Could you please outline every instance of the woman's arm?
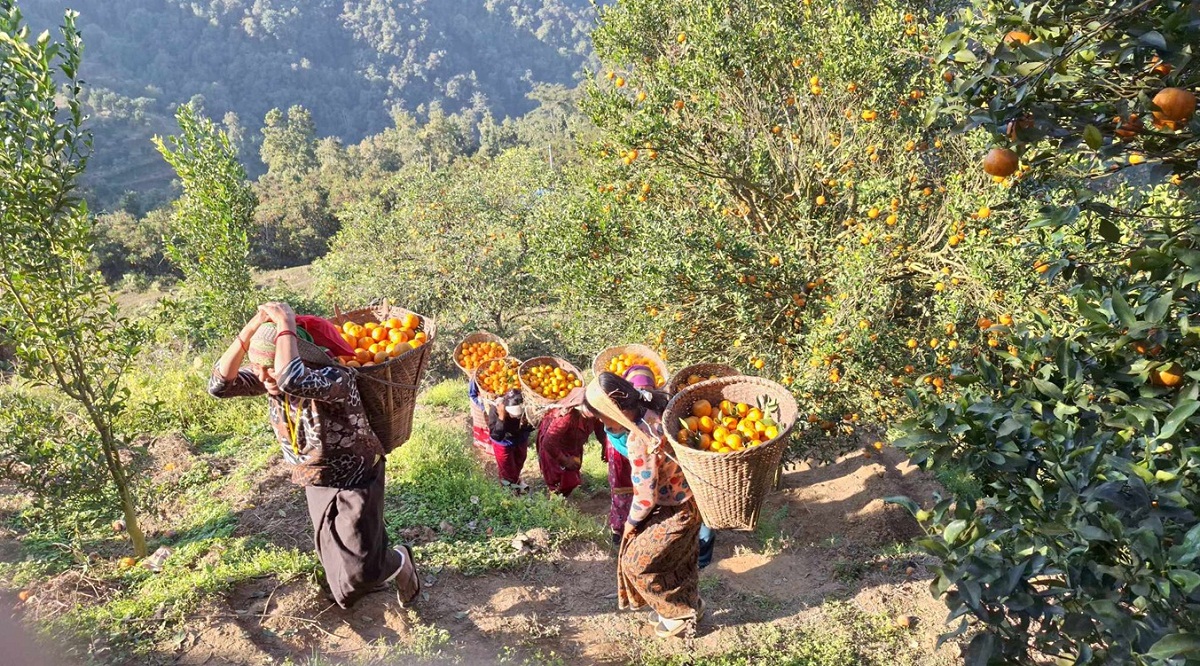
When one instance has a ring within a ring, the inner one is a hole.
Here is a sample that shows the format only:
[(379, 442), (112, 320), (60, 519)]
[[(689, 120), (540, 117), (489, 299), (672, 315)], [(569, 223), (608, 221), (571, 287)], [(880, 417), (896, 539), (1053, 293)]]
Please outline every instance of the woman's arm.
[(628, 443), (631, 468), (631, 479), (634, 492), (630, 512), (627, 520), (626, 533), (637, 529), (650, 515), (655, 505), (658, 491), (658, 473), (656, 457), (648, 452), (652, 441), (650, 436), (638, 429), (630, 432)]
[(219, 398), (252, 396), (265, 394), (266, 390), (260, 380), (251, 371), (238, 371), (248, 350), (249, 342), (266, 318), (260, 310), (247, 323), (217, 362), (210, 377), (208, 389), (211, 395)]

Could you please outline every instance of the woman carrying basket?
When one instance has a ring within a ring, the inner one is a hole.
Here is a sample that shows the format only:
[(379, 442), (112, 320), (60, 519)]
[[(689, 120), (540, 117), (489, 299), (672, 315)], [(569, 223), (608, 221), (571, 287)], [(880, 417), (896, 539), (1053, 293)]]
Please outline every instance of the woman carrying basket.
[[(631, 468), (628, 456), (628, 443), (629, 431), (620, 427), (610, 427), (605, 425), (605, 435), (607, 440), (606, 459), (608, 466), (611, 502), (609, 518), (609, 526), (612, 533), (614, 547), (619, 548), (624, 534), (624, 527), (627, 521), (633, 499), (633, 485), (631, 479)], [(639, 391), (653, 391), (655, 387), (655, 375), (652, 369), (644, 365), (634, 365), (624, 372), (624, 377)], [(668, 401), (665, 393), (654, 394), (653, 404), (647, 405), (648, 412), (655, 417), (660, 417)]]
[[(304, 486), (316, 547), (333, 600), (346, 609), (367, 593), (387, 590), (394, 582), (402, 602), (413, 601), (421, 588), (411, 550), (406, 546), (389, 549), (384, 522), (384, 449), (369, 424), (352, 371), (335, 364), (321, 347), (342, 355), (351, 354), (334, 325), (317, 317), (297, 317), (286, 303), (262, 304), (217, 363), (209, 382), (209, 393), (219, 398), (267, 395), (270, 421), (280, 443), (285, 461), (292, 466), (292, 482)], [(250, 368), (238, 370), (248, 355)]]
[(546, 412), (538, 426), (536, 441), (539, 466), (549, 492), (568, 496), (582, 481), (580, 472), (585, 443), (593, 433), (603, 449), (607, 446), (603, 425), (585, 403), (584, 396), (585, 390), (580, 387), (573, 390), (565, 399), (554, 405)]
[(624, 529), (618, 562), (618, 602), (620, 608), (639, 609), (647, 605), (651, 607), (650, 621), (656, 624), (656, 635), (660, 637), (676, 636), (701, 621), (704, 603), (699, 598), (697, 552), (701, 519), (689, 487), (680, 467), (670, 455), (669, 445), (661, 433), (661, 423), (651, 415), (647, 420), (648, 410), (660, 397), (653, 391), (638, 391), (628, 380), (604, 371), (587, 388), (586, 401), (608, 428), (629, 430), (628, 449), (634, 493), (630, 513)]
[(527, 457), (528, 441), (533, 428), (524, 418), (524, 401), (521, 392), (515, 388), (500, 397), (496, 405), (487, 407), (487, 419), (490, 441), (496, 460), (501, 484), (520, 493), (527, 491), (529, 487), (521, 481), (520, 475)]

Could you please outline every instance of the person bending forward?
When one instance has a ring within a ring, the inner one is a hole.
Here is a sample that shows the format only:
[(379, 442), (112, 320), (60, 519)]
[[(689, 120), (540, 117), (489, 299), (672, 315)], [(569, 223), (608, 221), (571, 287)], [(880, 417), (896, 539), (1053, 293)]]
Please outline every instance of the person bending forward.
[[(348, 354), (334, 325), (318, 317), (299, 317), (284, 303), (263, 304), (219, 360), (210, 378), (209, 393), (219, 398), (267, 395), (270, 421), (280, 443), (285, 461), (292, 466), (292, 481), (304, 487), (317, 550), (333, 600), (346, 609), (367, 593), (387, 590), (394, 581), (402, 602), (412, 602), (420, 592), (420, 583), (411, 551), (406, 545), (390, 550), (384, 523), (384, 452), (380, 441), (370, 427), (352, 371), (337, 365), (311, 343)], [(249, 355), (250, 368), (238, 370), (245, 356)], [(305, 358), (301, 359), (299, 336), (305, 340)]]

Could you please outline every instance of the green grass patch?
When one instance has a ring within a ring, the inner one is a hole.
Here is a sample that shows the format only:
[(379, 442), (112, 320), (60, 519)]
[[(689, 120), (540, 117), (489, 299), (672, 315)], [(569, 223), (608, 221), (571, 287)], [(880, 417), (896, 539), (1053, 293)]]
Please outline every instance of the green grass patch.
[(936, 479), (953, 497), (968, 497), (977, 498), (982, 495), (982, 487), (972, 474), (965, 468), (957, 465), (947, 464), (937, 468), (934, 473)]
[[(130, 642), (162, 626), (180, 622), (207, 597), (229, 590), (239, 582), (266, 575), (274, 575), (284, 580), (300, 575), (317, 573), (319, 565), (314, 553), (279, 548), (248, 538), (215, 538), (181, 544), (166, 561), (162, 571), (156, 574), (138, 566), (117, 574), (124, 586), (118, 595), (106, 602), (95, 606), (76, 608), (57, 619), (52, 626), (69, 629), (84, 635), (108, 634), (116, 644)], [(156, 624), (145, 623), (153, 617)]]
[(893, 626), (888, 617), (864, 612), (846, 603), (830, 602), (822, 606), (822, 616), (800, 625), (766, 625), (743, 628), (736, 640), (725, 644), (722, 652), (707, 654), (670, 654), (661, 643), (650, 643), (637, 663), (643, 666), (916, 666), (922, 657), (915, 649), (909, 647), (907, 634)]
[(589, 441), (585, 448), (581, 469), (581, 473), (583, 489), (589, 494), (594, 494), (600, 492), (608, 493), (609, 488), (608, 477), (608, 464), (600, 458), (599, 448), (593, 439)]
[(427, 406), (444, 408), (464, 413), (470, 410), (470, 402), (467, 392), (467, 383), (462, 380), (446, 380), (435, 385), (421, 394), (418, 400), (419, 404)]
[(510, 543), (515, 534), (537, 527), (548, 529), (554, 542), (560, 543), (575, 539), (592, 539), (598, 542), (603, 538), (601, 526), (596, 520), (581, 513), (562, 499), (537, 493), (517, 497), (486, 474), (472, 454), (466, 431), (418, 418), (412, 439), (388, 458), (388, 482), (387, 523), (394, 532), (410, 527), (427, 526), (438, 529), (444, 524), (451, 528), (452, 534), (442, 534), (438, 541), (420, 547), (419, 556), (429, 564), (450, 566), (469, 574), (510, 566), (516, 563)]

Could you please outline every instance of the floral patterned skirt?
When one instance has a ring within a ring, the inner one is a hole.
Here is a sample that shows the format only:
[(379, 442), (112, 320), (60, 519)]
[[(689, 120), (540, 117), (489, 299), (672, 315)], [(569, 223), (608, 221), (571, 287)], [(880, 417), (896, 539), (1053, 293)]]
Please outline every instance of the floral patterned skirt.
[(698, 569), (698, 552), (701, 518), (694, 501), (689, 499), (685, 504), (676, 506), (657, 506), (635, 535), (622, 544), (618, 564), (618, 602), (620, 608), (638, 609), (648, 605), (662, 617), (668, 619), (681, 619), (694, 617), (699, 606)]

